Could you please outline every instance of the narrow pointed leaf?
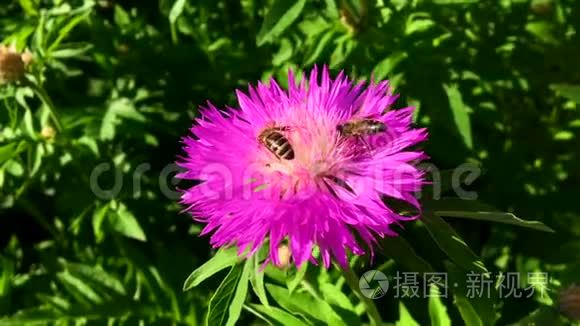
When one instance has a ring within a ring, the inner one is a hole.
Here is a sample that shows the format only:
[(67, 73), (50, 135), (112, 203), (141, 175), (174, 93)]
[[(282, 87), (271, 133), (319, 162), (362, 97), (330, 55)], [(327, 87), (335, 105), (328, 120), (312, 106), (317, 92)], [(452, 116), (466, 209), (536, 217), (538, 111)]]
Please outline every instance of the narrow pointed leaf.
[(456, 86), (450, 86), (444, 85), (444, 88), (447, 94), (451, 111), (455, 124), (460, 135), (463, 141), (467, 148), (471, 149), (473, 147), (471, 127), (470, 122), (470, 118), (468, 112), (468, 108), (464, 102), (463, 102), (461, 94)]
[(257, 36), (257, 44), (260, 46), (272, 40), (281, 35), (284, 30), (286, 29), (298, 18), (304, 7), (306, 0), (299, 0), (295, 1), (289, 0), (275, 0), (275, 1), (267, 13), (261, 28)]
[(307, 326), (308, 324), (302, 321), (298, 318), (291, 314), (279, 308), (275, 307), (268, 307), (261, 305), (254, 304), (250, 304), (247, 309), (259, 317), (269, 322), (273, 325), (296, 326)]
[(441, 250), (445, 252), (449, 258), (467, 271), (476, 271), (484, 273), (488, 273), (488, 271), (481, 260), (469, 247), (453, 229), (450, 225), (445, 222), (441, 217), (434, 215), (430, 213), (426, 213), (421, 221), (424, 223), (428, 231)]
[(442, 302), (440, 298), (440, 291), (435, 285), (431, 285), (429, 290), (430, 292), (428, 307), (431, 323), (432, 326), (451, 326), (451, 321), (448, 315), (447, 310), (445, 306)]
[(250, 277), (250, 281), (253, 290), (259, 300), (264, 306), (269, 307), (269, 304), (265, 288), (264, 282), (264, 278), (265, 272), (262, 270), (260, 270), (260, 264), (257, 255), (252, 258), (254, 267), (252, 273)]
[(251, 260), (246, 260), (240, 277), (238, 282), (234, 296), (228, 310), (229, 311), (228, 318), (226, 325), (231, 326), (235, 325), (241, 314), (243, 306), (248, 294), (248, 285), (250, 274), (253, 265)]
[(236, 248), (228, 248), (226, 249), (220, 249), (215, 256), (198, 268), (191, 273), (184, 283), (183, 290), (186, 291), (198, 285), (202, 282), (216, 273), (222, 270), (235, 264), (239, 260)]
[(244, 266), (236, 265), (231, 267), (230, 271), (224, 279), (210, 300), (208, 308), (207, 319), (207, 325), (214, 325), (218, 326), (225, 325), (228, 319), (229, 312), (229, 308), (234, 299), (238, 283), (241, 277)]

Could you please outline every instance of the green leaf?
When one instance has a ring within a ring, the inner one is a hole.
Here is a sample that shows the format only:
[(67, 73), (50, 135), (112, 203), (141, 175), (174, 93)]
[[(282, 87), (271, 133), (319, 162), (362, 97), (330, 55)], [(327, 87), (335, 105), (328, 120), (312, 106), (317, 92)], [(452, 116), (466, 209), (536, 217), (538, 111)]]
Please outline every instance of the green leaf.
[(303, 292), (297, 292), (291, 293), (285, 288), (271, 284), (265, 284), (268, 291), (276, 301), (281, 306), (291, 312), (309, 316), (330, 325), (346, 325), (346, 324), (327, 302), (314, 298), (307, 293)]
[(169, 15), (169, 20), (172, 25), (174, 25), (177, 20), (181, 14), (182, 14), (186, 4), (186, 0), (176, 0), (171, 8)]
[(324, 298), (328, 303), (332, 304), (349, 311), (355, 311), (355, 308), (352, 303), (342, 290), (335, 285), (328, 283), (319, 284), (319, 288)]
[(76, 298), (86, 302), (86, 301), (90, 302), (94, 304), (101, 304), (103, 301), (102, 297), (87, 284), (82, 280), (74, 276), (68, 272), (62, 272), (57, 274), (57, 277), (62, 283)]
[(37, 136), (34, 129), (33, 119), (31, 111), (27, 108), (25, 108), (25, 111), (24, 116), (22, 122), (22, 128), (25, 134), (33, 140), (37, 138)]
[(397, 326), (419, 326), (419, 325), (413, 318), (405, 306), (402, 301), (399, 301), (399, 321), (395, 322)]
[(19, 177), (23, 175), (24, 173), (24, 169), (22, 165), (19, 161), (13, 160), (9, 160), (11, 161), (6, 162), (4, 166), (4, 169), (9, 173), (14, 176)]
[(229, 313), (227, 323), (226, 325), (231, 326), (235, 325), (240, 316), (245, 301), (247, 297), (248, 291), (248, 283), (250, 276), (250, 272), (253, 266), (252, 261), (248, 259), (244, 265), (243, 270), (238, 282), (235, 294), (229, 307)]
[(142, 241), (146, 241), (146, 236), (135, 216), (131, 213), (123, 203), (120, 203), (116, 211), (113, 212), (116, 214), (111, 214), (112, 221), (112, 225), (114, 229), (127, 237)]
[(398, 51), (393, 53), (386, 58), (379, 62), (374, 68), (374, 78), (377, 80), (381, 80), (385, 79), (398, 64), (404, 60), (408, 56), (406, 52)]
[(395, 260), (399, 264), (409, 271), (417, 272), (421, 274), (434, 272), (433, 268), (430, 264), (417, 254), (413, 248), (404, 238), (399, 236), (395, 237), (386, 237), (381, 240), (381, 248), (385, 255)]
[[(62, 311), (67, 312), (71, 310), (72, 305), (70, 301), (58, 296), (53, 296), (47, 295), (43, 293), (38, 293), (37, 296), (42, 302), (46, 302), (48, 305), (52, 307), (58, 311)], [(0, 325), (2, 325), (1, 322)]]
[(280, 48), (278, 52), (273, 56), (272, 60), (272, 64), (275, 66), (279, 66), (283, 64), (291, 58), (293, 53), (293, 46), (291, 42), (287, 39), (285, 38), (281, 40), (280, 44)]
[(428, 14), (419, 12), (415, 13), (412, 13), (409, 17), (406, 24), (405, 33), (407, 35), (424, 32), (435, 26), (435, 22), (430, 18)]
[(60, 44), (70, 33), (74, 28), (88, 17), (92, 12), (89, 7), (84, 10), (81, 14), (77, 15), (73, 18), (65, 25), (58, 29), (58, 35), (54, 42), (49, 46), (48, 51), (48, 56), (53, 51), (57, 49)]
[(336, 4), (336, 0), (325, 0), (326, 6), (326, 11), (329, 17), (338, 18), (339, 16), (338, 8), (337, 8)]
[(548, 325), (552, 326), (565, 325), (561, 320), (558, 311), (552, 307), (542, 305), (527, 316), (515, 323), (509, 326), (518, 326), (541, 325)]
[[(307, 326), (308, 324), (302, 321), (298, 318), (287, 312), (279, 308), (275, 307), (268, 307), (261, 305), (253, 304), (245, 307), (257, 316), (275, 325), (294, 326)], [(279, 324), (275, 324), (275, 322)]]
[(463, 141), (467, 148), (472, 149), (473, 147), (472, 138), (472, 134), (470, 122), (470, 118), (468, 113), (468, 109), (467, 105), (463, 102), (461, 94), (457, 86), (453, 85), (454, 86), (443, 85), (448, 97), (452, 115), (456, 126), (459, 133)]
[(452, 217), (462, 218), (495, 222), (514, 225), (546, 232), (555, 232), (554, 230), (545, 225), (541, 222), (537, 221), (530, 221), (521, 219), (511, 213), (501, 212), (480, 212), (458, 211), (435, 211), (434, 213), (439, 216), (443, 216)]
[(222, 270), (235, 264), (239, 259), (236, 248), (230, 248), (224, 249), (222, 248), (217, 252), (215, 256), (206, 262), (191, 273), (186, 280), (183, 286), (183, 291), (186, 291), (198, 285), (202, 282), (216, 273)]
[(446, 223), (443, 219), (430, 213), (425, 213), (423, 218), (421, 220), (434, 240), (438, 245), (447, 255), (453, 261), (463, 268), (468, 271), (477, 271), (485, 273), (489, 273), (481, 260), (460, 237), (453, 229), (450, 225)]
[(34, 1), (32, 0), (18, 0), (19, 3), (24, 12), (29, 16), (35, 16), (38, 14), (37, 7)]
[(128, 13), (124, 10), (122, 6), (121, 6), (117, 4), (115, 5), (114, 14), (114, 19), (116, 24), (120, 26), (126, 26), (131, 24), (131, 19)]
[(34, 46), (40, 53), (40, 54), (44, 54), (45, 47), (46, 41), (45, 36), (45, 27), (47, 15), (46, 11), (40, 11), (40, 16), (37, 25), (35, 33), (33, 34)]
[(29, 38), (35, 30), (35, 26), (31, 25), (26, 25), (22, 24), (19, 29), (10, 35), (6, 37), (3, 41), (4, 44), (16, 44), (16, 47), (19, 49), (25, 48), (28, 44)]
[(33, 308), (20, 311), (13, 316), (0, 318), (0, 325), (5, 326), (16, 326), (41, 324), (50, 324), (62, 318), (62, 314), (57, 311), (51, 310), (43, 307), (41, 308)]
[(305, 61), (307, 65), (315, 63), (319, 58), (322, 53), (328, 44), (333, 38), (336, 31), (331, 29), (325, 33), (324, 34), (316, 43), (316, 47), (312, 53)]
[(430, 293), (428, 306), (430, 319), (432, 326), (451, 326), (451, 321), (448, 315), (446, 308), (441, 301), (440, 296), (440, 290), (434, 285), (430, 285)]
[(96, 139), (87, 136), (83, 136), (78, 139), (77, 139), (75, 143), (81, 145), (82, 145), (89, 149), (96, 157), (99, 157), (99, 148)]
[(22, 141), (20, 142), (14, 142), (1, 146), (0, 147), (0, 164), (2, 164), (16, 156), (23, 151), (28, 147), (28, 143), (26, 141)]
[(101, 266), (91, 266), (83, 264), (73, 263), (67, 263), (64, 264), (66, 268), (70, 273), (70, 274), (78, 278), (89, 282), (98, 286), (106, 292), (107, 294), (114, 293), (118, 295), (123, 296), (127, 294), (123, 284), (116, 278), (107, 273)]
[[(12, 287), (13, 280), (15, 273), (15, 265), (13, 261), (4, 257), (0, 255), (0, 268), (1, 266), (0, 273), (0, 303), (2, 303), (1, 298), (7, 297), (9, 292)], [(0, 313), (4, 313), (6, 311), (2, 311), (2, 308), (0, 308)]]
[(265, 272), (262, 270), (260, 270), (260, 265), (258, 255), (254, 255), (251, 259), (253, 262), (254, 267), (250, 277), (250, 282), (252, 286), (254, 292), (264, 306), (269, 307), (269, 304), (265, 288), (264, 282), (264, 278)]
[[(494, 325), (497, 318), (494, 307), (494, 301), (497, 296), (495, 288), (492, 282), (491, 276), (484, 274), (479, 274), (481, 283), (476, 284), (482, 289), (480, 295), (473, 293), (469, 295), (471, 285), (467, 285), (469, 276), (465, 272), (465, 270), (460, 268), (456, 265), (448, 261), (444, 261), (444, 265), (447, 271), (449, 288), (453, 294), (454, 302), (460, 313), (466, 325), (474, 325), (489, 326)], [(489, 283), (488, 292), (483, 282)]]
[(307, 270), (308, 264), (306, 263), (302, 265), (300, 269), (296, 270), (295, 274), (293, 276), (286, 279), (287, 287), (290, 293), (292, 293), (304, 278)]
[(557, 141), (565, 141), (573, 139), (575, 137), (574, 133), (571, 132), (566, 130), (559, 130), (561, 131), (557, 131), (553, 136), (553, 139)]
[(560, 95), (578, 104), (580, 104), (580, 85), (576, 84), (552, 84), (551, 83), (550, 88), (554, 90)]
[(45, 154), (45, 148), (43, 144), (39, 143), (37, 143), (34, 152), (34, 158), (32, 162), (32, 166), (30, 170), (30, 175), (33, 176), (38, 172), (41, 166), (43, 157)]
[(454, 303), (459, 311), (462, 318), (466, 325), (475, 326), (483, 326), (483, 323), (475, 310), (471, 304), (466, 298), (454, 295)]
[(52, 58), (65, 59), (74, 57), (78, 57), (84, 54), (93, 48), (93, 44), (83, 43), (76, 43), (72, 44), (67, 44), (62, 46), (58, 49), (51, 52), (50, 54)]
[(558, 42), (554, 33), (554, 27), (555, 27), (552, 23), (545, 21), (537, 21), (535, 22), (530, 22), (526, 24), (525, 29), (530, 33), (536, 37), (543, 42), (551, 44), (557, 44)]
[[(235, 295), (239, 286), (238, 283), (240, 282), (244, 268), (242, 265), (238, 264), (231, 267), (229, 272), (222, 282), (209, 302), (207, 317), (207, 325), (226, 325), (226, 321), (229, 326), (229, 321), (228, 312), (232, 303), (233, 303)], [(246, 281), (246, 291), (247, 289), (247, 279)]]
[(276, 0), (272, 6), (268, 11), (257, 37), (257, 45), (260, 46), (275, 39), (277, 37), (281, 35), (299, 16), (305, 6), (306, 0), (298, 0), (294, 1), (290, 0)]
[(138, 111), (136, 109), (133, 103), (129, 100), (125, 98), (121, 98), (112, 102), (103, 117), (100, 132), (100, 138), (103, 140), (110, 140), (114, 139), (116, 131), (116, 126), (121, 123), (121, 118), (142, 122), (146, 120), (144, 116)]
[(94, 235), (97, 240), (97, 242), (99, 242), (103, 239), (104, 235), (103, 231), (102, 230), (102, 223), (105, 219), (105, 217), (106, 217), (110, 207), (109, 203), (105, 204), (99, 208), (97, 208), (93, 214), (92, 219), (92, 223), (93, 231)]
[(461, 218), (501, 223), (548, 232), (555, 232), (553, 230), (539, 221), (530, 221), (521, 219), (511, 213), (497, 211), (491, 206), (476, 200), (462, 200), (458, 198), (443, 198), (439, 200), (427, 200), (423, 202), (425, 211), (430, 212), (438, 216)]
[(342, 37), (344, 38), (339, 38), (335, 41), (336, 45), (335, 49), (331, 55), (329, 65), (332, 69), (336, 68), (342, 65), (347, 59), (357, 46), (358, 42), (356, 40), (346, 37)]

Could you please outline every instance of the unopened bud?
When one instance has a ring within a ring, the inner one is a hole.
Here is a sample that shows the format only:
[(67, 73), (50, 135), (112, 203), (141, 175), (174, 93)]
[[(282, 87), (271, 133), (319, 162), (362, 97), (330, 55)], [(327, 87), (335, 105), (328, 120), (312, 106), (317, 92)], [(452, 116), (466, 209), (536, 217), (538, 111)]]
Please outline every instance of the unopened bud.
[(291, 252), (287, 245), (280, 245), (278, 249), (278, 253), (280, 265), (279, 263), (278, 267), (283, 268), (287, 267), (289, 264), (291, 256)]
[(573, 320), (580, 320), (580, 286), (573, 285), (567, 289), (560, 292), (559, 299), (559, 308), (561, 313)]
[(41, 137), (46, 140), (53, 140), (56, 135), (56, 133), (55, 129), (49, 126), (45, 126), (41, 131)]
[(356, 19), (349, 10), (345, 9), (341, 9), (340, 12), (340, 20), (341, 22), (346, 28), (350, 34), (356, 33), (358, 28)]

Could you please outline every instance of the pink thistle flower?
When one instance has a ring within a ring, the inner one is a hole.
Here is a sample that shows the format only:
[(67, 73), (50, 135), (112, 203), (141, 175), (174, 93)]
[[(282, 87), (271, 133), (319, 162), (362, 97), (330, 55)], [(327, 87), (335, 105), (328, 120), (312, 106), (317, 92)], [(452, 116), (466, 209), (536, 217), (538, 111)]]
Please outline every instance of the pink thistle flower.
[[(388, 81), (374, 82), (365, 88), (363, 82), (356, 85), (341, 72), (333, 81), (325, 67), (320, 75), (315, 66), (308, 80), (303, 76), (299, 86), (290, 71), (288, 90), (284, 90), (272, 79), (268, 85), (260, 83), (255, 87), (249, 86), (249, 94), (237, 91), (239, 109), (219, 110), (211, 104), (201, 110), (201, 116), (190, 130), (193, 135), (183, 139), (186, 155), (177, 162), (184, 170), (177, 178), (197, 180), (199, 184), (183, 191), (181, 201), (196, 220), (206, 224), (201, 235), (212, 233), (210, 240), (213, 247), (237, 245), (240, 255), (248, 249), (251, 256), (269, 239), (269, 261), (280, 266), (279, 247), (287, 243), (293, 261), (298, 267), (308, 260), (317, 263), (312, 250), (317, 246), (323, 263), (326, 268), (333, 259), (344, 267), (348, 264), (347, 250), (357, 255), (365, 254), (364, 248), (372, 249), (377, 237), (396, 236), (391, 224), (419, 217), (401, 215), (381, 201), (384, 195), (412, 205), (420, 213), (420, 206), (414, 195), (424, 183), (423, 174), (415, 165), (426, 156), (422, 152), (408, 149), (428, 138), (426, 130), (411, 128), (413, 108), (390, 110), (396, 98), (389, 90)], [(344, 124), (364, 120), (373, 122), (377, 128), (373, 134), (350, 134)]]

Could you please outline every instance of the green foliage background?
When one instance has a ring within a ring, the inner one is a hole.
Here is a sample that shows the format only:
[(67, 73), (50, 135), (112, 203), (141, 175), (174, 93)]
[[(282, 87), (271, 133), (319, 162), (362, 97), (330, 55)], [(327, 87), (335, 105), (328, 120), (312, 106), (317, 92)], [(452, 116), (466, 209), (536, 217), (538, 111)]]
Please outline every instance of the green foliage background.
[[(398, 271), (448, 271), (460, 284), (445, 299), (397, 299), (390, 294), (375, 302), (385, 322), (409, 325), (414, 323), (483, 325), (537, 322), (538, 326), (572, 322), (557, 313), (557, 291), (580, 281), (580, 135), (580, 4), (574, 0), (392, 0), (373, 1), (313, 0), (236, 1), (150, 0), (4, 0), (0, 6), (0, 37), (3, 43), (29, 49), (35, 56), (24, 81), (0, 86), (0, 325), (40, 323), (77, 324), (161, 324), (184, 325), (233, 323), (246, 324), (365, 324), (364, 308), (336, 268), (324, 272), (311, 265), (304, 271), (267, 269), (264, 278), (255, 259), (240, 265), (225, 252), (212, 271), (200, 270), (193, 277), (199, 284), (184, 293), (182, 284), (192, 270), (213, 257), (206, 238), (198, 238), (200, 228), (181, 212), (173, 192), (162, 191), (161, 183), (175, 187), (166, 168), (180, 152), (179, 138), (186, 134), (198, 107), (208, 99), (220, 106), (235, 105), (234, 89), (274, 76), (283, 82), (290, 67), (297, 71), (327, 63), (334, 73), (343, 69), (355, 79), (390, 79), (400, 97), (398, 106), (417, 105), (416, 123), (429, 128), (430, 139), (425, 148), (434, 164), (443, 171), (467, 162), (482, 169), (480, 177), (466, 181), (480, 201), (460, 201), (448, 190), (440, 201), (424, 195), (426, 218), (404, 228), (401, 238), (384, 240), (372, 266), (365, 257), (352, 263), (357, 275), (374, 268), (393, 276)], [(547, 295), (525, 298), (468, 299), (462, 279), (469, 272), (548, 272), (550, 277)], [(111, 168), (98, 178), (102, 188), (114, 186), (116, 169), (123, 186), (113, 198), (97, 197), (90, 187), (91, 174), (99, 165)], [(546, 224), (556, 232), (544, 232), (543, 224), (518, 221), (510, 213)]]

